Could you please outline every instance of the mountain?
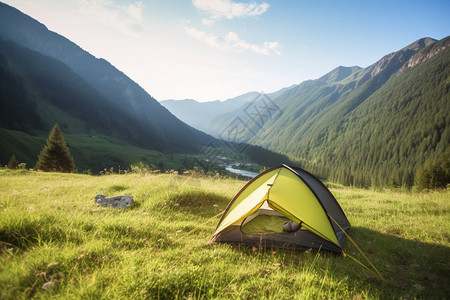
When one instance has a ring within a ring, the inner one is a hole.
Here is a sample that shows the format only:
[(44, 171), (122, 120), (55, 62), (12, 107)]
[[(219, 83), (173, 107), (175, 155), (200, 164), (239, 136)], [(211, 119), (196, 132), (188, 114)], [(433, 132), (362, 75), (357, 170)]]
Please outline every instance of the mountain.
[[(142, 132), (134, 132), (134, 128), (129, 127), (130, 133), (117, 133), (133, 140), (134, 144), (142, 145), (163, 151), (194, 151), (211, 140), (211, 137), (185, 124), (174, 116), (136, 83), (105, 60), (96, 58), (66, 38), (54, 32), (50, 31), (42, 24), (14, 8), (0, 2), (0, 37), (6, 42), (14, 43), (18, 45), (60, 62), (58, 68), (62, 69), (61, 63), (65, 65), (72, 71), (69, 81), (80, 83), (78, 87), (73, 86), (69, 92), (61, 90), (57, 92), (63, 95), (70, 95), (71, 99), (66, 99), (67, 108), (63, 110), (72, 115), (68, 110), (91, 112), (87, 107), (80, 108), (88, 102), (97, 102), (93, 104), (117, 111), (112, 119), (110, 115), (96, 115), (97, 120), (87, 123), (92, 127), (98, 126), (92, 123), (119, 122), (139, 127)], [(46, 86), (47, 92), (58, 87), (58, 82), (50, 81), (46, 83), (41, 81), (41, 87)], [(82, 100), (79, 91), (89, 85), (87, 92), (91, 100)], [(28, 109), (29, 101), (33, 101), (30, 96), (27, 102), (20, 104), (24, 110)], [(49, 124), (41, 122), (39, 129), (49, 130)], [(128, 126), (115, 126), (119, 131)], [(20, 81), (20, 74), (15, 74), (15, 78)], [(77, 115), (85, 120), (88, 116)], [(45, 68), (40, 68), (39, 71), (46, 72)], [(15, 125), (8, 128), (17, 129)], [(53, 105), (58, 100), (53, 99)], [(77, 132), (83, 134), (90, 132)], [(35, 74), (37, 78), (42, 76)], [(40, 119), (46, 119), (42, 115)], [(52, 67), (57, 65), (51, 63)], [(97, 95), (92, 98), (93, 93)], [(49, 102), (48, 98), (43, 100)], [(76, 74), (78, 78), (74, 79)]]
[[(1, 135), (5, 138), (0, 149), (0, 160), (3, 164), (8, 161), (12, 153), (23, 153), (17, 158), (32, 166), (39, 152), (37, 145), (45, 142), (45, 138), (54, 124), (59, 123), (64, 135), (89, 138), (96, 137), (108, 138), (109, 146), (120, 145), (130, 145), (144, 149), (175, 153), (193, 153), (214, 139), (210, 136), (197, 130), (179, 120), (148, 94), (137, 84), (105, 60), (96, 58), (62, 36), (48, 30), (44, 25), (6, 4), (0, 3), (0, 121)], [(98, 168), (109, 167), (113, 164), (127, 166), (130, 162), (125, 159), (128, 155), (111, 156), (105, 155), (103, 143), (100, 149), (90, 148), (90, 139), (83, 148), (82, 143), (78, 143), (79, 160), (84, 161), (83, 166), (90, 168), (85, 158), (90, 157), (89, 162)], [(19, 141), (19, 137), (29, 142), (24, 144)], [(99, 162), (112, 164), (102, 166)], [(28, 134), (26, 139), (22, 133)]]
[(448, 80), (450, 76), (450, 36), (440, 41), (427, 38), (419, 40), (408, 46), (383, 58), (367, 68), (354, 67), (350, 68), (340, 67), (318, 79), (305, 82), (277, 98), (277, 104), (284, 113), (278, 118), (268, 120), (250, 142), (287, 155), (299, 161), (306, 167), (321, 175), (343, 183), (365, 186), (390, 184), (411, 186), (416, 172), (428, 158), (436, 158), (450, 149), (450, 84)]
[[(60, 123), (68, 134), (85, 133), (105, 134), (118, 137), (133, 142), (139, 137), (145, 137), (159, 145), (164, 143), (151, 129), (145, 127), (130, 114), (124, 112), (118, 107), (113, 105), (67, 66), (59, 61), (0, 38), (0, 126), (4, 128), (23, 131), (32, 134), (48, 134), (47, 129), (55, 123)], [(144, 140), (140, 144), (144, 146), (151, 146)]]
[[(149, 149), (159, 149), (164, 146), (165, 141), (160, 138), (151, 127), (144, 126), (131, 115), (108, 101), (67, 66), (59, 61), (0, 38), (0, 128), (9, 130), (9, 134), (2, 135), (2, 144), (0, 148), (0, 161), (4, 162), (8, 160), (12, 153), (16, 153), (20, 160), (32, 166), (36, 160), (37, 155), (46, 141), (40, 138), (48, 135), (48, 128), (58, 122), (65, 134), (69, 136), (106, 136), (122, 140), (125, 142)], [(15, 137), (19, 136), (18, 130), (36, 138), (21, 136), (22, 143), (14, 143)], [(96, 162), (102, 159), (97, 158), (90, 161), (92, 166), (85, 165), (86, 169), (95, 169)], [(86, 156), (77, 157), (78, 167), (82, 167)], [(23, 143), (26, 139), (35, 141)], [(106, 167), (98, 165), (97, 170)], [(40, 141), (40, 146), (36, 146), (36, 141)], [(121, 159), (114, 158), (115, 163)]]
[[(339, 66), (316, 80), (308, 80), (285, 90), (275, 97), (263, 98), (252, 107), (245, 103), (239, 109), (216, 115), (212, 118), (205, 118), (206, 112), (196, 115), (192, 113), (190, 121), (209, 133), (231, 141), (246, 142), (285, 155), (319, 176), (343, 183), (364, 186), (400, 185), (413, 186), (415, 173), (423, 166), (426, 160), (435, 159), (450, 151), (450, 66), (450, 36), (440, 41), (429, 38), (423, 38), (395, 52), (388, 54), (367, 68)], [(172, 102), (168, 108), (175, 112), (180, 102)], [(184, 119), (184, 114), (180, 113), (179, 118)], [(202, 103), (203, 107), (213, 104)]]
[[(220, 137), (220, 134), (227, 125), (231, 118), (238, 116), (241, 111), (250, 103), (258, 100), (261, 94), (257, 92), (249, 92), (223, 101), (215, 100), (216, 101), (200, 102), (192, 99), (178, 100), (172, 100), (174, 99), (159, 101), (164, 106), (179, 119), (197, 129), (212, 135), (216, 137)], [(293, 87), (288, 87), (266, 95), (271, 99), (274, 99), (284, 92)]]

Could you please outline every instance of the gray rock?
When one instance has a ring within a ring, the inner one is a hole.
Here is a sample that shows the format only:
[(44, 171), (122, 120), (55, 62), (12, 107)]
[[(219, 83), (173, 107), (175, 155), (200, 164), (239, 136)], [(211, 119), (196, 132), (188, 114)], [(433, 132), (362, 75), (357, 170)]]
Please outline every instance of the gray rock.
[(123, 209), (131, 206), (133, 202), (133, 196), (126, 195), (109, 197), (100, 194), (96, 194), (95, 197), (95, 202), (97, 206), (108, 207), (116, 208), (119, 209)]

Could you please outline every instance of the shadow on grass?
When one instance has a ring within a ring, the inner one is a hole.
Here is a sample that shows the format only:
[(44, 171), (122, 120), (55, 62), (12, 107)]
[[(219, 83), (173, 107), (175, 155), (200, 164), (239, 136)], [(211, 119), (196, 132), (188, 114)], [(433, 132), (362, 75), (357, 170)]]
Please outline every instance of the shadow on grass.
[[(356, 227), (351, 229), (350, 235), (372, 261), (384, 277), (388, 285), (396, 291), (392, 296), (400, 295), (404, 297), (437, 298), (446, 298), (450, 293), (450, 247), (434, 243), (423, 242), (418, 239), (407, 239), (397, 236), (378, 232), (371, 229), (360, 227)], [(355, 247), (348, 240), (343, 250), (349, 253), (358, 253)], [(364, 259), (359, 255), (361, 262)]]
[[(377, 295), (371, 296), (386, 298), (406, 298), (445, 299), (450, 293), (450, 247), (442, 245), (423, 242), (419, 240), (411, 240), (361, 227), (354, 227), (349, 231), (350, 236), (367, 255), (385, 279), (381, 280), (375, 273), (371, 273), (348, 257), (325, 251), (297, 251), (293, 250), (264, 248), (260, 249), (239, 245), (231, 246), (232, 250), (248, 259), (253, 258), (263, 259), (282, 260), (283, 267), (295, 269), (301, 268), (308, 269), (308, 265), (312, 264), (314, 272), (327, 272), (336, 278), (348, 278), (348, 284), (350, 289), (376, 291)], [(344, 245), (344, 251), (356, 258), (370, 268), (369, 264), (351, 242), (347, 239)]]
[(182, 212), (188, 212), (203, 217), (211, 216), (211, 213), (214, 212), (219, 213), (224, 206), (231, 200), (229, 198), (216, 193), (200, 190), (190, 190), (188, 191), (182, 191), (171, 195), (166, 199), (164, 203), (157, 204), (157, 206), (162, 207), (168, 208)]

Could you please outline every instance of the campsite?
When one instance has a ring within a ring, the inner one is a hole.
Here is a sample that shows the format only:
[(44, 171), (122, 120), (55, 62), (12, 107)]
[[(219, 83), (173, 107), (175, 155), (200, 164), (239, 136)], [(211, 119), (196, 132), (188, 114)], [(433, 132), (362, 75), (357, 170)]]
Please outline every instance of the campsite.
[(0, 300), (27, 299), (366, 299), (448, 299), (450, 294), (450, 20), (450, 1), (303, 1), (235, 0), (148, 1), (136, 0), (0, 0)]
[[(176, 298), (199, 299), (214, 298), (265, 299), (374, 299), (379, 298), (414, 299), (444, 299), (449, 293), (449, 196), (449, 190), (419, 193), (396, 190), (367, 190), (326, 183), (351, 223), (350, 236), (370, 259), (382, 275), (384, 279), (345, 256), (321, 250), (298, 251), (217, 244), (208, 245), (219, 219), (219, 215), (246, 182), (230, 178), (148, 173), (110, 174), (99, 176), (1, 169), (0, 174), (2, 185), (0, 192), (0, 270), (1, 299), (20, 298), (33, 298), (171, 299)], [(134, 206), (126, 210), (97, 207), (94, 202), (95, 193), (110, 195), (134, 195)], [(358, 250), (346, 239), (343, 250), (367, 265)]]

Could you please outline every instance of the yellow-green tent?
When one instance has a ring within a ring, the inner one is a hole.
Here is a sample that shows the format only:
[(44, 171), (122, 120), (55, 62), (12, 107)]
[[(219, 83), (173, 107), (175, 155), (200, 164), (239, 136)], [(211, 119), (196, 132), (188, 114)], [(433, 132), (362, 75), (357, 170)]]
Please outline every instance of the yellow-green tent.
[(283, 165), (265, 171), (254, 178), (245, 185), (232, 200), (224, 211), (213, 236), (211, 242), (228, 243), (277, 248), (302, 249), (319, 248), (342, 253), (342, 246), (345, 239), (345, 234), (342, 230), (348, 231), (350, 224), (339, 204), (323, 183), (311, 174), (299, 168)]

